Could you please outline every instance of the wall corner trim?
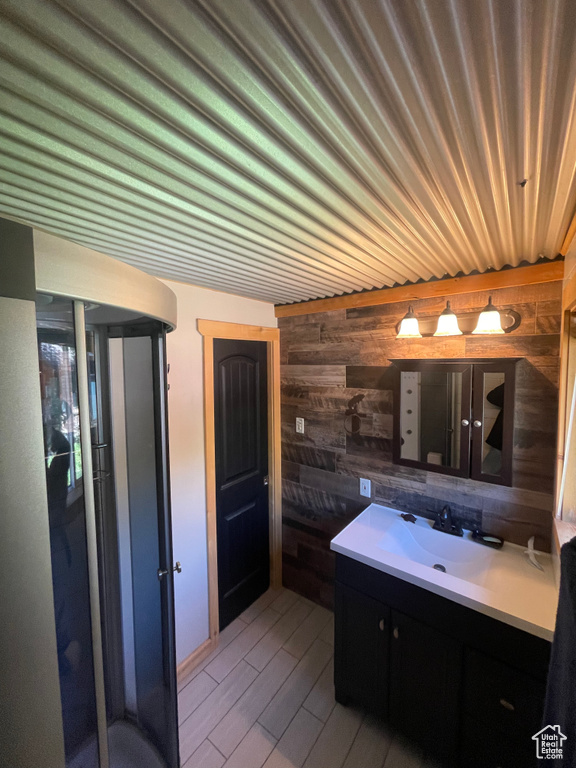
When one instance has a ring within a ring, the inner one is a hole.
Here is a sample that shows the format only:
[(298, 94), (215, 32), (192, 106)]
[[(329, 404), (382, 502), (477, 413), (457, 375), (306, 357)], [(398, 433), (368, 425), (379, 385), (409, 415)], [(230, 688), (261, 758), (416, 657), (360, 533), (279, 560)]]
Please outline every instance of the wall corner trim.
[(213, 652), (217, 648), (219, 643), (218, 638), (208, 638), (185, 659), (177, 667), (177, 680), (179, 688), (188, 675)]

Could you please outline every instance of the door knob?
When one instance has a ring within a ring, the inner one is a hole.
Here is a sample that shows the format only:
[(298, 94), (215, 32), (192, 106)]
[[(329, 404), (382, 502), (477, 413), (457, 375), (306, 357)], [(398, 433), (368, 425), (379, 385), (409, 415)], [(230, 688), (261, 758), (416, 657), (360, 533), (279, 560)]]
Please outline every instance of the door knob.
[(393, 632), (393, 636), (395, 640), (399, 639), (399, 631), (398, 627), (394, 627)]
[(269, 484), (269, 477), (267, 474), (263, 479), (263, 484), (264, 486), (268, 486)]
[(380, 631), (384, 631), (384, 625), (385, 627), (384, 619), (381, 619), (379, 622), (379, 627)]
[(182, 567), (180, 562), (178, 561), (177, 560), (175, 564), (173, 567), (173, 571), (179, 573), (183, 572), (182, 571)]
[(157, 571), (157, 576), (159, 581), (162, 581), (163, 577), (168, 575), (169, 574), (169, 570), (165, 569), (160, 569), (160, 567)]
[(468, 421), (470, 420), (464, 419), (461, 420), (461, 424), (464, 428), (465, 427), (469, 426), (470, 422)]
[(482, 426), (482, 422), (478, 420), (474, 420), (473, 425), (474, 427), (478, 428)]

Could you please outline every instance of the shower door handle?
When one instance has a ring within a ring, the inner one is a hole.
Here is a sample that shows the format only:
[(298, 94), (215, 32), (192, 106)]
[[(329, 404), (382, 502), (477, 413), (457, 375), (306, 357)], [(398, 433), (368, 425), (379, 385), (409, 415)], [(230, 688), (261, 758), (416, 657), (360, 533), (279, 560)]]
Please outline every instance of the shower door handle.
[[(162, 581), (163, 577), (168, 575), (170, 573), (170, 569), (160, 569), (160, 567), (157, 571), (157, 576), (159, 581)], [(182, 568), (181, 564), (178, 560), (172, 568), (172, 571), (180, 573), (182, 572)]]

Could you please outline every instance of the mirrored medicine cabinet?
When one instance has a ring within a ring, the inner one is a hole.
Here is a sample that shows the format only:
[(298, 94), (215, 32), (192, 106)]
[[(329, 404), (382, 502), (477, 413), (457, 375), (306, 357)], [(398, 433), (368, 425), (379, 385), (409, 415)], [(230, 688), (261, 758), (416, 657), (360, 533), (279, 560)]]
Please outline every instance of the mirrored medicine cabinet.
[(391, 360), (397, 371), (394, 399), (394, 423), (393, 456), (394, 463), (450, 475), (510, 486), (512, 482), (515, 370), (519, 358), (472, 360)]

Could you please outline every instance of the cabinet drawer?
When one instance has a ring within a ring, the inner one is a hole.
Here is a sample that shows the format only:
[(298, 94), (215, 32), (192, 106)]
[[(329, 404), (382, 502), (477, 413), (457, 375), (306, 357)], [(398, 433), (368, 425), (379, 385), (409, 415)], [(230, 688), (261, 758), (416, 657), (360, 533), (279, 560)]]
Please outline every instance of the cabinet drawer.
[(534, 679), (476, 651), (468, 650), (465, 657), (464, 678), (464, 709), (470, 715), (475, 715), (477, 724), (481, 720), (483, 726), (520, 734), (530, 736), (540, 729), (545, 691), (545, 685), (540, 681)]
[(476, 719), (466, 715), (463, 720), (460, 761), (460, 768), (535, 768), (537, 761), (534, 743), (529, 736), (521, 736), (506, 729), (502, 730), (485, 726)]

